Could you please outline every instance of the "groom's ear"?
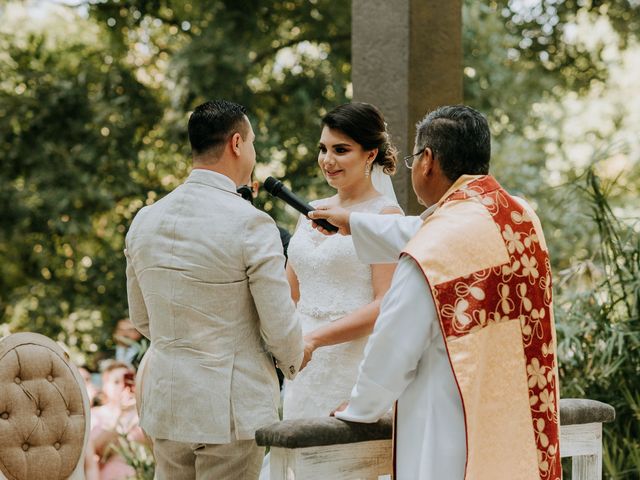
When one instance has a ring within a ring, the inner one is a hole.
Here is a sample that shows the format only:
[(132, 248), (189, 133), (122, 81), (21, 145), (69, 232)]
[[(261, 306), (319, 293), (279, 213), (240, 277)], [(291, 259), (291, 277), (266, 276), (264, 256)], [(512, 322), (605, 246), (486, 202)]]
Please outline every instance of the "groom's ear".
[(230, 138), (229, 143), (232, 151), (236, 156), (240, 156), (241, 152), (241, 147), (242, 137), (240, 133), (236, 131)]

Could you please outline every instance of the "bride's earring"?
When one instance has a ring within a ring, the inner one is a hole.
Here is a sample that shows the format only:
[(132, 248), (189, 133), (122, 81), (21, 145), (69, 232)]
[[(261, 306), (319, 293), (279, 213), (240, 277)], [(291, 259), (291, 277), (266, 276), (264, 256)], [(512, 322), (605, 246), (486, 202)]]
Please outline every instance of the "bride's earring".
[(370, 174), (371, 166), (369, 163), (366, 163), (365, 168), (365, 178), (369, 178)]

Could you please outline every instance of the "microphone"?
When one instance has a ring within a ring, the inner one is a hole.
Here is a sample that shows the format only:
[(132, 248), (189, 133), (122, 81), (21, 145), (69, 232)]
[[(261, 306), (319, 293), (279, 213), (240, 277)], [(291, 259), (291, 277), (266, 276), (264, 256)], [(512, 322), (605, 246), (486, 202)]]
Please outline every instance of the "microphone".
[[(301, 213), (306, 216), (311, 211), (315, 210), (315, 209), (284, 186), (282, 182), (270, 176), (264, 181), (263, 186), (272, 196), (276, 196)], [(338, 228), (324, 219), (314, 219), (313, 221), (328, 231), (333, 232), (337, 232)]]

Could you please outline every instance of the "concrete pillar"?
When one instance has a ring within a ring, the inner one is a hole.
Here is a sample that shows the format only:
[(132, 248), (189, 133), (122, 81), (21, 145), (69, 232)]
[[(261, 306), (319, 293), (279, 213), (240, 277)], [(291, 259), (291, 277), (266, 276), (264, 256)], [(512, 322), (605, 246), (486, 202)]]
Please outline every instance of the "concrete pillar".
[[(462, 27), (461, 0), (352, 0), (352, 66), (353, 100), (376, 104), (385, 116), (389, 131), (402, 156), (412, 153), (416, 122), (429, 111), (441, 105), (458, 104), (463, 102), (462, 71)], [(399, 202), (407, 214), (420, 213), (423, 209), (416, 201), (411, 184), (411, 175), (404, 165), (398, 165), (398, 171), (393, 180)]]

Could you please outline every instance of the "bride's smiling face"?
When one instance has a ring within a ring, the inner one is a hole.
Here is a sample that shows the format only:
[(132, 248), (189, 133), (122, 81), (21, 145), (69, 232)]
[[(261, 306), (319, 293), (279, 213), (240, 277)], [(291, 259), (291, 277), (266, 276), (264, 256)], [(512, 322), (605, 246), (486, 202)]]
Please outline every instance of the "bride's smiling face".
[(365, 168), (367, 163), (371, 164), (377, 152), (376, 150), (366, 151), (354, 140), (340, 131), (324, 126), (319, 143), (318, 163), (326, 180), (330, 185), (338, 190), (352, 186), (369, 180), (365, 175)]

